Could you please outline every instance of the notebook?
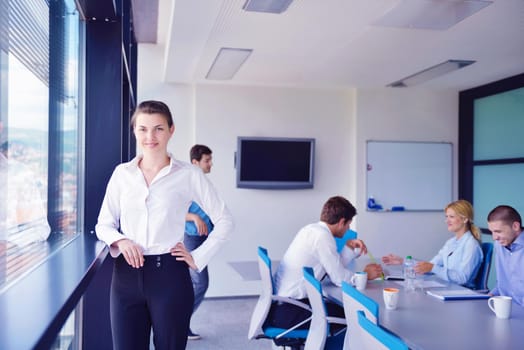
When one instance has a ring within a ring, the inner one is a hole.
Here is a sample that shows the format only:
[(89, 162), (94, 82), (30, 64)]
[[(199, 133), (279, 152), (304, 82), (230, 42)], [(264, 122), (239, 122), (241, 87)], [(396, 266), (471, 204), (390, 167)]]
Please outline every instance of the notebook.
[(400, 281), (404, 281), (404, 277), (401, 275), (386, 275), (385, 278), (387, 280)]
[(403, 269), (402, 265), (389, 265), (386, 267), (384, 267), (384, 276), (386, 280), (400, 281), (404, 281), (403, 270)]
[(426, 293), (431, 296), (432, 296), (441, 300), (456, 300), (479, 299), (489, 299), (490, 295), (476, 292), (476, 291), (464, 288), (465, 289), (439, 289), (427, 290)]

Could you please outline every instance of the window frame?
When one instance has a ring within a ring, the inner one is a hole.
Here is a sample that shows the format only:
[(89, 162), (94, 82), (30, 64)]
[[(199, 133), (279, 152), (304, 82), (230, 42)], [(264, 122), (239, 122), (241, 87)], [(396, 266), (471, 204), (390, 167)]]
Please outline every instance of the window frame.
[[(475, 195), (474, 190), (474, 167), (505, 164), (519, 164), (524, 163), (524, 157), (512, 158), (501, 158), (485, 160), (474, 160), (474, 104), (477, 99), (494, 95), (517, 89), (524, 87), (524, 73), (481, 86), (474, 88), (462, 91), (459, 94), (459, 165), (458, 169), (459, 177), (458, 185), (459, 197), (468, 200), (474, 204)], [(492, 234), (486, 227), (481, 227), (482, 232), (486, 234)], [(485, 225), (485, 220), (480, 220), (481, 225)]]

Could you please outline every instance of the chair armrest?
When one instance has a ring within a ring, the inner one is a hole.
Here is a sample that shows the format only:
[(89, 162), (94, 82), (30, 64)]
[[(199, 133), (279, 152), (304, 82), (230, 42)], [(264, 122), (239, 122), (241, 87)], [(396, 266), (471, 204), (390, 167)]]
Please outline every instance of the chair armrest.
[(347, 328), (347, 322), (345, 318), (334, 317), (332, 316), (327, 316), (326, 319), (329, 325), (330, 324), (337, 324), (345, 326), (337, 330), (335, 329), (331, 330), (331, 326), (330, 329), (331, 336), (337, 336), (345, 332)]
[(283, 302), (294, 305), (300, 307), (309, 311), (312, 311), (311, 307), (308, 305), (304, 303), (292, 298), (273, 295), (272, 298), (272, 300), (276, 301)]
[(331, 316), (327, 316), (326, 318), (329, 323), (341, 324), (342, 325), (347, 325), (346, 319), (344, 318), (335, 317)]
[(342, 306), (343, 306), (343, 303), (338, 299), (330, 295), (323, 290), (323, 292), (322, 297), (326, 300), (337, 305)]
[(311, 321), (312, 317), (310, 317), (298, 323), (292, 327), (279, 334), (274, 338), (277, 339), (278, 339), (284, 336), (292, 331), (296, 329), (302, 325), (310, 321)]

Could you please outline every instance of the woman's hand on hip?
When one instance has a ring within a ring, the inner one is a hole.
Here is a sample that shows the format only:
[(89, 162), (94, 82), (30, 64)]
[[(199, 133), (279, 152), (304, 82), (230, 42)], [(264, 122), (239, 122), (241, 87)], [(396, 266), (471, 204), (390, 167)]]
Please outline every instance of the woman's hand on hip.
[(172, 248), (170, 250), (171, 255), (176, 257), (176, 260), (186, 262), (189, 267), (197, 271), (197, 267), (190, 252), (187, 250), (182, 242), (179, 242)]

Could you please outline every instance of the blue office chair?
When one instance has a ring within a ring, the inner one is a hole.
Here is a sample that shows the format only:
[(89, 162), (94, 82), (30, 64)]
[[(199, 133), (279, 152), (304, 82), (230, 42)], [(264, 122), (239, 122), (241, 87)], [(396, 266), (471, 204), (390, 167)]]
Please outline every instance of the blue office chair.
[(272, 339), (276, 346), (288, 346), (292, 349), (300, 350), (304, 344), (308, 334), (308, 330), (296, 328), (310, 321), (310, 318), (288, 329), (273, 327), (266, 322), (272, 304), (276, 302), (283, 302), (290, 303), (311, 311), (311, 306), (291, 298), (282, 297), (275, 295), (275, 291), (272, 270), (272, 265), (266, 249), (262, 247), (258, 247), (258, 257), (259, 269), (262, 282), (262, 291), (251, 318), (248, 334), (248, 339)]
[(352, 239), (356, 239), (358, 235), (356, 231), (349, 229), (344, 233), (345, 234), (341, 237), (335, 237), (335, 241), (337, 246), (337, 251), (340, 253), (348, 240)]
[(477, 290), (480, 292), (488, 292), (489, 290), (488, 285), (488, 281), (491, 265), (493, 250), (493, 243), (488, 242), (484, 242), (481, 246), (483, 253), (483, 260), (480, 267), (476, 277), (473, 281), (474, 285), (473, 289)]
[(357, 313), (359, 330), (363, 341), (363, 347), (358, 349), (371, 350), (408, 350), (408, 346), (397, 336), (375, 323), (367, 319), (363, 311), (359, 310)]
[(344, 350), (353, 349), (360, 349), (363, 347), (362, 342), (362, 338), (358, 329), (358, 322), (357, 311), (361, 310), (371, 322), (376, 323), (378, 322), (379, 314), (379, 304), (372, 299), (356, 289), (344, 281), (342, 285), (344, 311), (347, 324), (347, 328), (344, 343)]
[[(342, 348), (343, 344), (346, 321), (344, 318), (329, 316), (325, 305), (320, 281), (314, 277), (314, 273), (312, 267), (304, 267), (303, 270), (305, 285), (308, 297), (312, 310), (312, 316), (311, 323), (304, 350), (320, 350), (333, 348), (338, 349)], [(338, 327), (334, 325), (339, 325)]]

